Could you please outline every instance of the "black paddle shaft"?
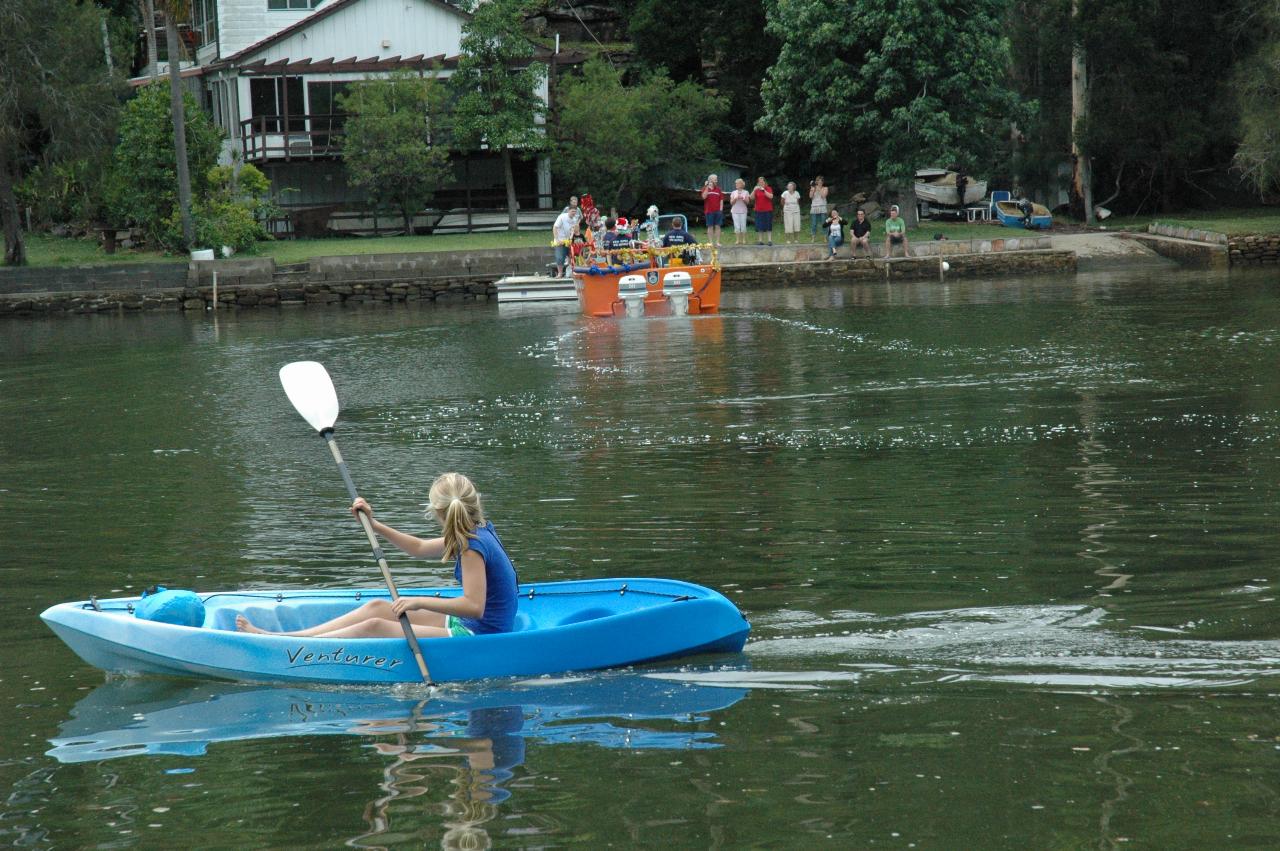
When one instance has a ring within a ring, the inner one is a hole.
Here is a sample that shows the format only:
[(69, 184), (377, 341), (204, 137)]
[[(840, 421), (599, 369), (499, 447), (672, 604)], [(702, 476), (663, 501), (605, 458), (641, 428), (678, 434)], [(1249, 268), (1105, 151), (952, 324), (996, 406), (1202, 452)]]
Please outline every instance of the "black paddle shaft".
[[(368, 515), (362, 511), (356, 513), (366, 534), (375, 558), (393, 602), (400, 598), (383, 551), (372, 528)], [(334, 438), (332, 429), (325, 429), (321, 434), (331, 451), (347, 489), (353, 503), (359, 496), (356, 487)], [(413, 653), (424, 682), (429, 685), (432, 681), (416, 635), (406, 614), (401, 614), (398, 619), (407, 640)]]

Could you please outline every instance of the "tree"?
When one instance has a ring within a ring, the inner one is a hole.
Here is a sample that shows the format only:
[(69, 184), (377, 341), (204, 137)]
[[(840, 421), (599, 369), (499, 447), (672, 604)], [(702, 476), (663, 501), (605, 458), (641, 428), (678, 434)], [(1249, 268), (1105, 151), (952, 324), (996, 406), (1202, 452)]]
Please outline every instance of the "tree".
[[(149, 241), (175, 249), (186, 249), (189, 235), (183, 232), (178, 192), (177, 169), (169, 92), (163, 85), (144, 85), (122, 111), (113, 171), (118, 175), (114, 205), (120, 214), (143, 228)], [(184, 98), (184, 135), (187, 141), (188, 165), (190, 173), (196, 176), (192, 188), (194, 194), (203, 197), (208, 191), (208, 173), (215, 164), (221, 148), (222, 133), (188, 93)], [(171, 230), (168, 223), (176, 215), (179, 225), (176, 230)]]
[(518, 228), (517, 203), (512, 162), (513, 156), (526, 156), (544, 148), (548, 142), (538, 122), (545, 114), (545, 105), (538, 93), (546, 72), (545, 66), (534, 60), (535, 47), (523, 31), (523, 16), (531, 0), (489, 0), (478, 6), (463, 28), (459, 66), (449, 81), (455, 102), (452, 113), (454, 143), (464, 149), (478, 149), (483, 145), (502, 154), (510, 230)]
[(1280, 4), (1260, 3), (1259, 14), (1253, 19), (1263, 34), (1256, 52), (1242, 61), (1236, 71), (1234, 81), (1240, 113), (1240, 143), (1234, 158), (1234, 166), (1263, 198), (1271, 198), (1280, 192)]
[(413, 216), (425, 206), (450, 170), (448, 151), (441, 143), (440, 110), (443, 93), (433, 77), (419, 77), (404, 71), (387, 79), (366, 81), (353, 85), (349, 93), (339, 98), (340, 108), (347, 113), (342, 140), (344, 162), (350, 183), (364, 189), (373, 205), (397, 210), (402, 217), (406, 234), (411, 233)]
[[(1097, 204), (1134, 212), (1213, 202), (1216, 191), (1232, 192), (1225, 179), (1237, 141), (1239, 81), (1234, 72), (1240, 57), (1250, 53), (1266, 29), (1249, 7), (1261, 7), (1275, 0), (1225, 0), (1211, 7), (1187, 0), (1043, 0), (1015, 0), (1008, 23), (1015, 50), (1014, 78), (1020, 93), (1039, 102), (1041, 113), (1033, 124), (1020, 126), (1027, 138), (1019, 157), (1021, 176), (1036, 185), (1052, 184), (1057, 166), (1069, 160), (1073, 141), (1090, 164)], [(1088, 58), (1087, 119), (1073, 122), (1070, 102), (1072, 51), (1078, 46)]]
[(577, 185), (596, 187), (607, 203), (615, 203), (622, 194), (660, 185), (664, 178), (692, 179), (715, 158), (714, 130), (722, 122), (726, 107), (724, 101), (691, 82), (675, 84), (663, 73), (653, 73), (634, 86), (623, 86), (622, 73), (598, 59), (586, 63), (581, 77), (565, 79), (560, 89), (559, 114), (556, 130), (556, 169)]
[(170, 100), (170, 111), (175, 155), (178, 205), (182, 228), (182, 246), (185, 251), (192, 248), (195, 235), (192, 211), (192, 189), (187, 151), (183, 96), (180, 77), (180, 59), (181, 51), (177, 27), (178, 16), (189, 11), (189, 4), (184, 0), (160, 0), (159, 4), (164, 12)]
[(761, 84), (768, 65), (766, 58), (776, 56), (780, 42), (766, 30), (766, 3), (733, 0), (711, 0), (679, 5), (679, 24), (672, 25), (673, 4), (668, 0), (623, 0), (621, 4), (637, 60), (649, 71), (665, 71), (675, 83), (690, 82), (707, 87), (725, 100), (731, 121), (715, 127), (714, 138), (720, 158), (759, 164), (763, 172), (778, 157), (771, 135), (756, 129), (756, 122), (762, 114)]
[(4, 233), (4, 265), (24, 265), (26, 254), (14, 188), (30, 169), (40, 162), (50, 164), (86, 153), (108, 142), (118, 108), (121, 79), (108, 71), (102, 45), (101, 12), (95, 6), (37, 0), (6, 0), (0, 4), (0, 226)]
[(764, 114), (756, 124), (773, 135), (785, 152), (827, 158), (865, 150), (875, 161), (858, 163), (888, 182), (907, 183), (918, 166), (955, 164), (970, 172), (987, 171), (1006, 151), (1010, 125), (1024, 118), (1028, 110), (1008, 85), (1009, 45), (1003, 34), (1004, 0), (977, 0), (964, 4), (914, 0), (772, 0), (767, 7), (768, 29), (783, 45), (763, 84)]

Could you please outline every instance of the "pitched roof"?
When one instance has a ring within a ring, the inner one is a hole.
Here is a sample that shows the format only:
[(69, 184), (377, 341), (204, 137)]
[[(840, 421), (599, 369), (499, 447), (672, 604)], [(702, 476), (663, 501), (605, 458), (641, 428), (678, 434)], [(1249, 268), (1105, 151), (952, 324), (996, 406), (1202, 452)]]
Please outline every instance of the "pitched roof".
[[(360, 2), (362, 0), (330, 0), (313, 13), (265, 38), (229, 56), (218, 60), (215, 65), (233, 64), (248, 56), (260, 51), (305, 29), (342, 9)], [(466, 19), (471, 19), (470, 14), (444, 0), (421, 0), (425, 2), (443, 8)]]

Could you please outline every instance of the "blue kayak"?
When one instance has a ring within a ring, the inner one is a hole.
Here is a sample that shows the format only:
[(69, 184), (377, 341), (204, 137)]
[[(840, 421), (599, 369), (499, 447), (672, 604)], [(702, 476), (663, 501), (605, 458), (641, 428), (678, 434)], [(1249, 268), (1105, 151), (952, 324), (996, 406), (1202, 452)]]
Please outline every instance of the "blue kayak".
[[(330, 620), (370, 600), (390, 597), (385, 589), (292, 590), (203, 593), (204, 623), (196, 628), (136, 618), (133, 611), (141, 598), (118, 598), (57, 604), (40, 616), (69, 647), (88, 663), (106, 671), (204, 677), (251, 682), (319, 682), (349, 684), (420, 682), (421, 677), (407, 642), (401, 638), (341, 639), (242, 633), (234, 629), (238, 613), (267, 630), (300, 630)], [(440, 682), (515, 676), (530, 676), (624, 666), (703, 653), (736, 653), (743, 648), (750, 626), (740, 611), (722, 594), (698, 585), (668, 579), (628, 578), (521, 584), (515, 630), (509, 633), (425, 640), (419, 642), (433, 681)], [(402, 595), (457, 596), (462, 588), (401, 590)]]

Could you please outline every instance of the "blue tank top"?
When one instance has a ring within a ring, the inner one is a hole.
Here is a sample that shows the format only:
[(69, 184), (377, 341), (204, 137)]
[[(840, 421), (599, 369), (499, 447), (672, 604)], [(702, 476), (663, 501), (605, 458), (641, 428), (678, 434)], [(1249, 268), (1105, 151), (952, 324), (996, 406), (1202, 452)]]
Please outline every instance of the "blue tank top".
[[(490, 522), (476, 529), (475, 537), (468, 540), (468, 547), (479, 554), (484, 561), (486, 577), (486, 595), (485, 610), (481, 620), (461, 618), (462, 623), (476, 635), (506, 632), (513, 630), (517, 608), (518, 581), (514, 566), (507, 555), (494, 529)], [(455, 578), (462, 583), (461, 555), (455, 560)]]

